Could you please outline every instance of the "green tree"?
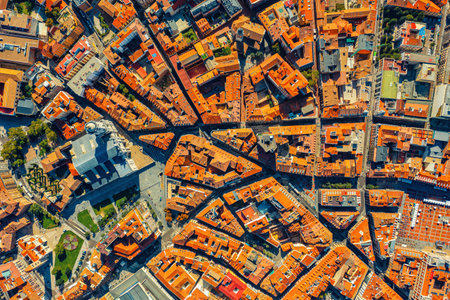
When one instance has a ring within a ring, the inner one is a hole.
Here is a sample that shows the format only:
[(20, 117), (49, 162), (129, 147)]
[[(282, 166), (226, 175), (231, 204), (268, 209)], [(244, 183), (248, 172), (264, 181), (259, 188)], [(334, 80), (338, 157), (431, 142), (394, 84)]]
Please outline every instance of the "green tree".
[(32, 87), (28, 84), (24, 86), (23, 85), (22, 92), (22, 93), (25, 97), (30, 98), (32, 95), (32, 91), (33, 91)]
[(36, 138), (40, 137), (46, 133), (47, 132), (45, 131), (49, 129), (47, 124), (42, 120), (41, 119), (37, 119), (37, 120), (31, 122), (28, 132), (27, 131), (28, 137), (29, 137), (33, 139)]
[(279, 43), (276, 43), (272, 45), (272, 53), (276, 53), (281, 54), (281, 51)]
[(71, 278), (70, 277), (72, 273), (72, 270), (70, 268), (66, 268), (65, 271), (65, 276), (66, 274), (67, 278)]
[(414, 20), (414, 16), (410, 14), (409, 13), (406, 17), (406, 20), (410, 21)]
[(23, 13), (23, 8), (21, 4), (22, 3), (15, 3), (15, 7), (18, 13), (21, 13), (19, 14)]
[(28, 138), (24, 131), (21, 127), (13, 127), (8, 130), (8, 136), (10, 139), (15, 141), (21, 146), (26, 145), (24, 144), (28, 143)]
[(51, 16), (56, 20), (60, 15), (60, 9), (58, 7), (54, 7), (51, 12)]
[(50, 130), (46, 135), (49, 141), (53, 143), (55, 143), (57, 140), (57, 135), (54, 131)]
[(51, 18), (47, 18), (46, 22), (45, 20), (45, 25), (48, 27), (52, 27), (54, 23), (53, 19)]
[(50, 150), (50, 148), (49, 143), (47, 139), (43, 139), (39, 144), (39, 146), (44, 153), (45, 154), (49, 152)]
[(22, 152), (21, 154), (22, 147), (16, 142), (18, 141), (10, 140), (4, 144), (2, 149), (1, 152), (1, 156), (6, 160), (12, 161), (16, 159), (22, 158)]
[(22, 159), (17, 159), (11, 164), (15, 167), (19, 167), (25, 164), (25, 161)]
[[(63, 244), (59, 243), (58, 243), (55, 248), (54, 250), (55, 254), (58, 258), (62, 259), (65, 255), (66, 254), (65, 251)], [(59, 271), (61, 271), (60, 269)]]
[(63, 279), (59, 277), (55, 282), (56, 286), (60, 286), (64, 284), (64, 280)]
[(421, 10), (418, 14), (416, 19), (418, 20), (416, 21), (422, 22), (423, 22), (423, 21), (425, 17), (423, 10), (422, 12)]

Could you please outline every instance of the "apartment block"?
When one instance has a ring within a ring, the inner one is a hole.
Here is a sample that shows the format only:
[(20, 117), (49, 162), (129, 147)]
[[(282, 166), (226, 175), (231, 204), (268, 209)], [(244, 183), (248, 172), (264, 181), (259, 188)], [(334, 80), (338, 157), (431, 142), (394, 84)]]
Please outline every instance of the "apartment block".
[(172, 177), (206, 185), (214, 188), (218, 188), (240, 179), (248, 178), (262, 171), (261, 167), (241, 157), (237, 157), (213, 145), (205, 139), (192, 135), (183, 135), (180, 139), (172, 155), (166, 163), (165, 172), (166, 176)]

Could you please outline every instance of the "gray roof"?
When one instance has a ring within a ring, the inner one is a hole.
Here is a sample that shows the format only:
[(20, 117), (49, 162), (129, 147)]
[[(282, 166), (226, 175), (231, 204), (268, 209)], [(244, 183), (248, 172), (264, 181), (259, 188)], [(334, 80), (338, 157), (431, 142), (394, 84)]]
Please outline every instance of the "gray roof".
[(321, 69), (322, 73), (330, 73), (339, 72), (340, 70), (340, 53), (338, 49), (333, 49), (335, 50), (328, 50), (322, 51), (322, 58), (323, 58), (320, 64)]
[(443, 156), (443, 149), (440, 147), (436, 145), (430, 148), (429, 149), (429, 156), (436, 158), (442, 158)]
[(369, 35), (363, 34), (364, 35), (359, 35), (357, 39), (357, 45), (358, 50), (362, 49), (372, 51), (373, 49), (373, 41), (371, 40)]
[(388, 155), (388, 147), (382, 146), (378, 146), (376, 149), (376, 153), (375, 162), (386, 162)]
[(236, 0), (222, 0), (222, 4), (229, 15), (232, 16), (241, 11), (242, 11), (242, 7), (238, 1)]
[(434, 139), (437, 141), (448, 142), (450, 137), (450, 133), (449, 132), (441, 131), (434, 131)]
[(109, 139), (109, 135), (99, 136), (88, 134), (79, 138), (72, 142), (72, 150), (75, 154), (75, 156), (72, 160), (75, 169), (89, 180), (93, 188), (96, 188), (114, 180), (128, 175), (133, 172), (127, 161), (122, 157), (119, 154), (118, 148), (113, 141)]
[(37, 111), (36, 107), (34, 103), (31, 98), (27, 98), (29, 99), (19, 99), (16, 108), (16, 112), (17, 114), (26, 115), (34, 115)]
[(215, 0), (206, 0), (191, 9), (191, 13), (193, 16), (197, 16), (198, 14), (207, 15), (215, 8), (220, 5), (219, 1)]

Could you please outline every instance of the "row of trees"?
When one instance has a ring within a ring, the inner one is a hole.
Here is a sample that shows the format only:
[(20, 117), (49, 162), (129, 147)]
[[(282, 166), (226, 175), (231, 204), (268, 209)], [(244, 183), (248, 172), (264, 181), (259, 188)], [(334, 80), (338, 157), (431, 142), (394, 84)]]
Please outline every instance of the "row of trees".
[(346, 183), (336, 183), (326, 182), (321, 185), (322, 188), (329, 189), (350, 189), (352, 188), (352, 184), (348, 182)]
[(135, 96), (129, 92), (128, 88), (123, 84), (120, 84), (117, 89), (118, 92), (127, 98), (131, 101), (133, 101), (135, 100)]
[(39, 221), (40, 224), (43, 225), (43, 222), (44, 218), (50, 219), (54, 224), (59, 225), (60, 222), (58, 218), (52, 215), (47, 211), (37, 204), (32, 204), (29, 209), (28, 212), (35, 216)]

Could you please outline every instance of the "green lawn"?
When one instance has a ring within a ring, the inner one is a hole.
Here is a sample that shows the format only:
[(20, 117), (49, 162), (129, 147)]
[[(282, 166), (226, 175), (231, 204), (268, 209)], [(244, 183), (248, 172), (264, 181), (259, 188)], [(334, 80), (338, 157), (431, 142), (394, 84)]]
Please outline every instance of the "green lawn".
[(114, 211), (115, 213), (115, 209), (110, 199), (107, 199), (93, 206), (94, 211), (96, 215), (100, 215), (101, 217), (105, 217), (107, 211)]
[(232, 53), (230, 47), (226, 46), (227, 47), (220, 48), (216, 50), (213, 51), (213, 53), (215, 57), (219, 57), (229, 55)]
[(66, 254), (63, 260), (59, 260), (61, 259), (56, 255), (55, 256), (55, 262), (54, 269), (60, 268), (58, 269), (60, 269), (62, 273), (61, 277), (65, 283), (68, 279), (66, 272), (65, 274), (66, 269), (74, 270), (74, 268), (77, 258), (82, 246), (84, 241), (81, 238), (71, 231), (65, 231), (67, 232), (63, 233), (59, 240), (58, 244), (64, 244), (64, 238), (69, 235), (71, 235), (77, 238), (78, 239), (78, 243), (76, 249), (72, 250), (66, 250), (65, 252)]
[(58, 226), (59, 225), (52, 220), (52, 219), (45, 215), (44, 215), (41, 223), (43, 228), (46, 229), (50, 229), (54, 228)]
[(113, 205), (110, 199), (107, 199), (99, 203), (93, 207), (95, 214), (101, 216), (101, 220), (97, 222), (100, 227), (102, 227), (106, 224), (108, 223), (109, 219), (117, 214), (116, 210)]
[(39, 222), (44, 229), (50, 229), (59, 226), (59, 220), (55, 217), (51, 215), (48, 211), (46, 211), (40, 206), (36, 204), (32, 204), (28, 212), (36, 217)]
[(113, 199), (117, 208), (119, 209), (129, 201), (133, 200), (134, 197), (137, 196), (138, 193), (135, 186), (132, 187), (127, 189), (113, 196)]
[(186, 42), (190, 43), (191, 42), (196, 41), (198, 38), (196, 34), (193, 29), (194, 28), (189, 28), (189, 29), (183, 32), (182, 31), (182, 36), (185, 38)]
[(89, 210), (84, 210), (77, 214), (77, 220), (82, 224), (88, 228), (91, 232), (95, 233), (99, 231), (99, 229), (97, 225), (94, 222), (88, 211)]

